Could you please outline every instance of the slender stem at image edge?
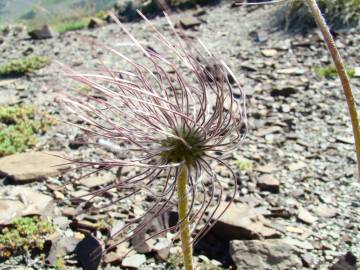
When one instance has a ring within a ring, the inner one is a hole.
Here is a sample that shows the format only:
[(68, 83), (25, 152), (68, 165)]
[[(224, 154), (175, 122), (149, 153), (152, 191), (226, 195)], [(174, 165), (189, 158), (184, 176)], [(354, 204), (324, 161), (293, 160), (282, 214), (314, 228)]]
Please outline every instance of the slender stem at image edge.
[(337, 49), (334, 40), (332, 36), (325, 20), (315, 0), (306, 0), (307, 5), (308, 5), (315, 20), (320, 29), (326, 43), (329, 51), (334, 62), (336, 68), (339, 75), (348, 106), (349, 113), (351, 118), (357, 156), (358, 174), (359, 179), (360, 177), (360, 128), (357, 110), (353, 94), (350, 83), (342, 58)]
[(189, 219), (187, 215), (188, 209), (188, 203), (187, 192), (186, 188), (188, 179), (188, 167), (184, 164), (180, 169), (177, 179), (178, 206), (179, 221), (181, 221), (180, 228), (180, 233), (184, 264), (185, 270), (193, 270), (193, 265), (192, 250), (190, 228), (189, 223)]

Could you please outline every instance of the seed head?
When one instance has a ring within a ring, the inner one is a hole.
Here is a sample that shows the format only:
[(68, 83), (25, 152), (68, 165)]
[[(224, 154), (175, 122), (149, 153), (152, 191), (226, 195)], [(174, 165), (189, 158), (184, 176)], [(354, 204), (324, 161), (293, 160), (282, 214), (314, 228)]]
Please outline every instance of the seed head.
[[(234, 75), (225, 63), (215, 58), (200, 41), (200, 49), (196, 49), (184, 36), (181, 30), (177, 30), (166, 15), (171, 31), (172, 38), (167, 38), (153, 26), (141, 13), (158, 46), (153, 48), (142, 44), (114, 17), (118, 24), (128, 35), (136, 47), (144, 56), (141, 62), (132, 60), (126, 55), (104, 44), (96, 44), (103, 49), (106, 49), (126, 63), (126, 69), (122, 70), (107, 67), (93, 74), (79, 73), (67, 68), (70, 77), (92, 89), (94, 94), (86, 94), (79, 97), (71, 95), (63, 99), (68, 109), (85, 123), (77, 126), (97, 138), (109, 140), (115, 145), (122, 145), (127, 158), (123, 159), (88, 161), (75, 161), (83, 167), (99, 166), (103, 169), (130, 167), (136, 168), (138, 172), (97, 191), (92, 193), (94, 197), (116, 188), (118, 195), (111, 205), (122, 200), (127, 200), (136, 194), (142, 194), (144, 199), (151, 196), (153, 203), (142, 216), (129, 221), (120, 232), (128, 231), (124, 241), (145, 229), (150, 220), (160, 216), (178, 204), (175, 194), (177, 176), (181, 165), (185, 164), (189, 170), (188, 192), (190, 199), (190, 209), (188, 214), (194, 235), (194, 242), (210, 228), (226, 209), (219, 209), (221, 201), (224, 201), (223, 185), (213, 170), (215, 164), (221, 164), (231, 171), (234, 191), (227, 203), (230, 204), (236, 194), (236, 182), (234, 174), (226, 163), (221, 159), (227, 152), (236, 150), (244, 135), (246, 119), (244, 94)], [(237, 88), (241, 94), (235, 99), (232, 88)], [(159, 233), (176, 228), (183, 221), (179, 220), (176, 225)], [(203, 225), (200, 230), (196, 227), (199, 223)], [(234, 84), (230, 83), (229, 78), (233, 78)], [(160, 53), (162, 47), (166, 54)]]

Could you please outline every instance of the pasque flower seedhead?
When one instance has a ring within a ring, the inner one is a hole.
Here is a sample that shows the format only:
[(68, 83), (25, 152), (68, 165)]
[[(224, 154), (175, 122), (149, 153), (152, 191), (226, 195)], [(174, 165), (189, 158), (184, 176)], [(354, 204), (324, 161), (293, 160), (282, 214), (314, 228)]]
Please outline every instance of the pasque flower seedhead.
[[(221, 164), (230, 170), (232, 174), (234, 193), (226, 200), (230, 204), (236, 193), (236, 179), (230, 168), (221, 158), (227, 152), (236, 150), (245, 133), (246, 125), (245, 98), (240, 86), (234, 75), (225, 63), (215, 58), (201, 42), (198, 50), (193, 46), (180, 29), (176, 29), (166, 15), (171, 31), (172, 38), (167, 38), (159, 31), (143, 16), (159, 47), (165, 48), (166, 54), (158, 52), (158, 48), (143, 45), (114, 17), (116, 21), (144, 56), (143, 62), (136, 62), (120, 52), (106, 45), (96, 43), (100, 47), (107, 50), (127, 63), (127, 70), (118, 70), (108, 67), (93, 74), (79, 73), (67, 68), (68, 76), (92, 89), (97, 94), (87, 94), (77, 97), (73, 94), (62, 99), (69, 110), (82, 120), (83, 125), (76, 125), (90, 135), (124, 145), (124, 152), (128, 158), (113, 160), (83, 161), (75, 160), (82, 167), (98, 166), (102, 169), (133, 167), (137, 169), (136, 175), (131, 175), (94, 192), (92, 196), (101, 196), (104, 192), (115, 188), (119, 194), (115, 202), (127, 199), (136, 194), (145, 194), (153, 199), (153, 203), (143, 215), (127, 222), (120, 232), (127, 231), (125, 241), (144, 229), (150, 220), (163, 214), (177, 204), (176, 191), (176, 182), (181, 166), (186, 166), (189, 172), (188, 180), (186, 184), (189, 197), (189, 210), (187, 215), (189, 219), (195, 241), (208, 230), (226, 209), (220, 209), (219, 204), (225, 200), (222, 184), (213, 169), (215, 163)], [(233, 88), (237, 88), (241, 94), (234, 97)], [(181, 221), (168, 230), (178, 227)], [(198, 224), (202, 224), (201, 229), (197, 229)], [(229, 77), (235, 81), (230, 84)]]

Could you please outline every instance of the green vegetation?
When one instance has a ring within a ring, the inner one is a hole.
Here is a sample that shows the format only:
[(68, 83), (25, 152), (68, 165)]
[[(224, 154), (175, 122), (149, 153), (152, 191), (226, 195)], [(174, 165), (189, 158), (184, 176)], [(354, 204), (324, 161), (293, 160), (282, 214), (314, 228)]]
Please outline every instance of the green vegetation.
[(0, 157), (18, 152), (22, 152), (35, 146), (37, 142), (36, 135), (43, 134), (48, 130), (49, 126), (56, 124), (56, 120), (47, 115), (38, 113), (34, 107), (24, 106), (6, 106), (4, 107), (0, 107)]
[(28, 252), (35, 249), (43, 250), (45, 241), (48, 235), (56, 231), (54, 227), (49, 221), (42, 220), (38, 217), (22, 217), (15, 220), (11, 226), (3, 228), (0, 235), (0, 257), (5, 258), (9, 258), (13, 254), (19, 252)]
[(174, 254), (169, 257), (166, 262), (166, 269), (181, 269), (181, 268), (183, 265), (183, 258), (181, 253), (179, 252), (176, 254)]
[[(317, 2), (324, 15), (331, 27), (336, 28), (340, 28), (346, 26), (355, 26), (360, 24), (360, 0), (318, 0)], [(310, 25), (315, 26), (315, 23), (304, 1), (291, 1), (288, 19), (289, 28), (302, 27), (304, 28)]]
[(61, 22), (54, 25), (53, 24), (53, 28), (56, 32), (61, 33), (67, 32), (69, 31), (73, 31), (81, 29), (86, 28), (89, 22), (89, 18), (88, 17), (84, 17), (84, 18), (73, 19)]
[(251, 171), (253, 168), (253, 164), (251, 160), (245, 159), (240, 159), (242, 160), (238, 160), (234, 161), (235, 165), (241, 170), (239, 171)]
[(53, 267), (54, 267), (55, 270), (61, 270), (65, 269), (66, 264), (63, 258), (57, 258), (55, 262)]
[[(327, 66), (325, 67), (321, 67), (315, 68), (315, 72), (322, 77), (330, 78), (334, 78), (338, 76), (337, 70), (336, 70), (335, 66)], [(355, 70), (352, 68), (347, 68), (347, 73), (350, 78), (355, 76)]]
[(95, 15), (96, 18), (104, 20), (108, 15), (109, 14), (105, 11), (103, 10), (99, 10), (101, 11), (98, 11)]
[(41, 68), (47, 65), (51, 62), (49, 58), (40, 56), (28, 56), (30, 57), (25, 57), (21, 59), (16, 59), (2, 65), (0, 65), (0, 77), (15, 76), (20, 76), (30, 72), (32, 72)]

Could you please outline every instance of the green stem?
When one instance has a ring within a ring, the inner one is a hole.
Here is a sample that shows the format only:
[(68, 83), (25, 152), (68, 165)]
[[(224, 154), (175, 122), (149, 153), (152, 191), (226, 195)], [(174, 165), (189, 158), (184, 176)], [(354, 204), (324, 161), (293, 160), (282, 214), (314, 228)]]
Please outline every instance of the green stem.
[(186, 270), (193, 270), (192, 247), (190, 243), (191, 238), (189, 222), (189, 218), (187, 216), (188, 209), (188, 205), (187, 190), (186, 190), (188, 178), (188, 168), (185, 164), (180, 168), (180, 172), (177, 178), (177, 182), (178, 204), (178, 208), (179, 220), (181, 221), (180, 228), (180, 233), (182, 248), (184, 265)]
[(321, 31), (335, 65), (341, 81), (343, 89), (344, 95), (345, 95), (352, 124), (353, 133), (354, 135), (358, 167), (359, 178), (360, 176), (360, 128), (358, 116), (356, 106), (353, 95), (350, 83), (342, 58), (337, 49), (329, 29), (323, 16), (315, 0), (306, 0), (307, 4), (308, 5), (315, 20)]

